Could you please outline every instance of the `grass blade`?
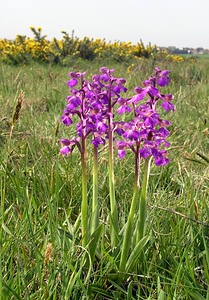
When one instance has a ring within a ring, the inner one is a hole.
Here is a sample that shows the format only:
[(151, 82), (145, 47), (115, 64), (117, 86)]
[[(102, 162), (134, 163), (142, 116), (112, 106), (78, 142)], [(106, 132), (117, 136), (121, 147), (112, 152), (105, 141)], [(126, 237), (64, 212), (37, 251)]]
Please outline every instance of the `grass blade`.
[(209, 158), (203, 154), (202, 154), (198, 152), (197, 151), (197, 155), (203, 159), (203, 160), (209, 164)]
[(103, 229), (103, 224), (100, 224), (91, 236), (89, 246), (88, 245), (89, 249), (90, 255), (92, 262), (93, 263), (95, 255), (96, 249), (97, 249), (97, 245), (101, 236)]
[(150, 237), (151, 236), (147, 235), (143, 237), (137, 244), (133, 250), (126, 264), (126, 272), (129, 272), (133, 267), (135, 263), (141, 252), (147, 243), (149, 241)]

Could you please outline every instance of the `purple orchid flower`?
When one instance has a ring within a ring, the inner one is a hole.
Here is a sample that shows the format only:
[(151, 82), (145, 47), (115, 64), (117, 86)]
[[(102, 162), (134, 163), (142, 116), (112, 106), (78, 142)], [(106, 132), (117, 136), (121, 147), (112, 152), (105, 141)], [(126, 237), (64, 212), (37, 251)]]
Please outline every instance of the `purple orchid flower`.
[(170, 71), (168, 70), (161, 70), (161, 69), (157, 67), (155, 68), (156, 72), (155, 74), (156, 78), (157, 84), (162, 87), (166, 86), (170, 83), (170, 79), (169, 77)]

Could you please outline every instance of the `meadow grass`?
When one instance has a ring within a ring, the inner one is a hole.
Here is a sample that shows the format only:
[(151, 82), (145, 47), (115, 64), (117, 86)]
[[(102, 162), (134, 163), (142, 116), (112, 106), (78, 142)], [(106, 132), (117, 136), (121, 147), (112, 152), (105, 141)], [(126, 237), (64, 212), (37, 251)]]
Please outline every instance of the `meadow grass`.
[[(76, 62), (68, 67), (34, 64), (23, 66), (0, 65), (0, 144), (1, 150), (0, 163), (1, 205), (0, 224), (0, 299), (169, 299), (209, 299), (209, 165), (202, 155), (208, 157), (209, 141), (209, 59), (186, 60), (180, 63), (150, 60), (141, 61), (130, 68), (125, 64), (106, 62), (105, 67), (115, 68), (117, 76), (126, 78), (130, 90), (152, 74), (155, 65), (171, 71), (171, 83), (168, 91), (175, 95), (176, 112), (168, 116), (172, 120), (169, 157), (172, 161), (165, 168), (152, 166), (148, 192), (148, 228), (151, 238), (141, 255), (136, 272), (128, 274), (126, 281), (119, 283), (115, 280), (114, 263), (108, 250), (107, 233), (103, 232), (101, 245), (102, 259), (98, 259), (94, 266), (84, 266), (82, 258), (86, 251), (81, 245), (80, 235), (81, 171), (79, 155), (75, 152), (68, 159), (59, 155), (59, 139), (74, 134), (60, 122), (60, 117), (65, 106), (65, 99), (68, 94), (67, 80), (69, 71), (87, 71), (90, 76), (98, 71), (101, 66), (99, 62)], [(116, 198), (118, 203), (120, 228), (124, 225), (130, 203), (134, 176), (134, 161), (130, 154), (125, 160), (115, 159)], [(99, 198), (102, 209), (101, 215), (105, 223), (108, 209), (108, 171), (107, 150), (105, 146), (99, 153)], [(12, 131), (12, 117), (21, 91), (24, 91), (24, 100), (20, 113)], [(92, 194), (92, 183), (88, 181), (88, 193)], [(88, 167), (91, 171), (92, 161), (88, 160)]]

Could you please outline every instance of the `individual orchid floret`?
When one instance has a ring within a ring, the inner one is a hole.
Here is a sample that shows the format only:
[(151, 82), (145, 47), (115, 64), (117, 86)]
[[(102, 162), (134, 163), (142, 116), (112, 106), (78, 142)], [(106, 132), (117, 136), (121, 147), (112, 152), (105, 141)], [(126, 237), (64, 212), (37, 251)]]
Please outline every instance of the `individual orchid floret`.
[(163, 102), (162, 101), (161, 106), (165, 109), (163, 110), (170, 111), (170, 110), (174, 111), (175, 109), (174, 105), (170, 102), (174, 99), (174, 96), (170, 94), (160, 94), (159, 97)]
[(71, 88), (77, 85), (78, 84), (78, 80), (80, 77), (82, 82), (83, 81), (83, 77), (84, 77), (86, 73), (84, 72), (85, 73), (80, 73), (70, 72), (69, 75), (71, 78), (67, 83), (67, 85)]
[(64, 155), (68, 155), (72, 151), (76, 144), (80, 149), (79, 140), (80, 142), (80, 138), (73, 138), (70, 140), (64, 138), (60, 140), (60, 142), (63, 146), (60, 150), (60, 154)]
[(61, 118), (61, 119), (64, 125), (65, 124), (66, 126), (70, 126), (73, 122), (71, 118), (71, 114), (68, 114), (66, 111), (65, 113)]
[(66, 105), (67, 110), (72, 111), (76, 109), (80, 104), (81, 106), (81, 99), (77, 96), (68, 96), (66, 100), (68, 101), (67, 107)]
[(106, 142), (104, 138), (102, 138), (99, 134), (98, 137), (95, 133), (95, 136), (93, 138), (91, 143), (92, 143), (97, 149), (99, 145), (105, 145)]
[(123, 105), (119, 107), (117, 111), (119, 115), (120, 114), (129, 113), (133, 110), (132, 109), (130, 106), (127, 105)]
[(67, 82), (67, 83), (69, 87), (73, 87), (77, 85), (78, 84), (78, 80), (76, 78), (72, 78), (72, 79)]
[(105, 67), (101, 67), (100, 70), (101, 73), (106, 74), (110, 74), (114, 73), (115, 70), (113, 69), (109, 69)]
[(157, 84), (162, 87), (166, 86), (170, 83), (170, 79), (169, 77), (170, 71), (168, 70), (161, 70), (161, 69), (157, 67), (155, 68), (156, 72), (155, 74), (156, 78)]
[(87, 72), (76, 72), (78, 73), (74, 72), (70, 72), (68, 75), (72, 78), (78, 78), (76, 79), (81, 78), (83, 79), (86, 73)]
[(130, 99), (129, 102), (130, 103), (135, 103), (135, 104), (142, 100), (148, 95), (151, 97), (157, 96), (159, 92), (159, 90), (153, 86), (153, 82), (149, 80), (145, 81), (143, 83), (144, 87), (145, 88), (137, 87), (134, 89), (137, 94)]
[(141, 158), (147, 158), (153, 156), (155, 165), (158, 166), (163, 166), (169, 163), (169, 159), (165, 156), (167, 155), (167, 151), (163, 150), (160, 150), (153, 147), (147, 147), (145, 146), (139, 150)]
[(118, 154), (121, 160), (122, 159), (125, 157), (126, 153), (126, 148), (132, 148), (133, 151), (135, 149), (131, 147), (134, 147), (132, 146), (134, 142), (128, 141), (117, 141), (116, 147), (118, 150)]
[(143, 104), (139, 106), (134, 108), (136, 118), (138, 116), (142, 119), (144, 123), (147, 127), (151, 127), (152, 128), (158, 124), (159, 124), (159, 114), (154, 110), (150, 107), (151, 106), (147, 104)]
[(117, 93), (121, 93), (122, 91), (125, 92), (127, 91), (127, 89), (124, 85), (126, 82), (127, 81), (123, 78), (119, 78), (115, 80), (115, 84), (116, 84), (113, 89), (114, 92)]

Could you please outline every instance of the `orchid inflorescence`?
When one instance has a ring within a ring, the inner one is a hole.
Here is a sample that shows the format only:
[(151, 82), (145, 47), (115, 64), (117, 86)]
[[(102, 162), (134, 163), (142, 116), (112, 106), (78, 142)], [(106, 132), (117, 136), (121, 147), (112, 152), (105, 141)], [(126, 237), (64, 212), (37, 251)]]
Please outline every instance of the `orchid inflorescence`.
[[(173, 95), (160, 93), (159, 88), (168, 85), (170, 81), (168, 69), (162, 71), (156, 66), (154, 76), (143, 82), (143, 87), (135, 87), (136, 94), (128, 98), (121, 97), (121, 92), (125, 93), (127, 89), (124, 85), (127, 81), (123, 78), (115, 78), (113, 75), (114, 70), (103, 67), (100, 69), (101, 75), (96, 74), (92, 77), (92, 81), (84, 80), (85, 73), (76, 73), (72, 72), (68, 75), (72, 78), (68, 81), (68, 85), (71, 89), (71, 95), (66, 98), (68, 103), (62, 117), (62, 121), (67, 127), (73, 123), (72, 116), (77, 115), (80, 120), (76, 125), (78, 137), (74, 137), (70, 139), (60, 139), (63, 146), (60, 151), (62, 154), (67, 155), (77, 145), (79, 150), (83, 152), (80, 142), (81, 137), (92, 136), (92, 143), (96, 148), (100, 144), (104, 144), (108, 138), (108, 118), (113, 119), (112, 130), (117, 133), (120, 138), (116, 144), (119, 157), (122, 158), (126, 155), (126, 149), (129, 148), (134, 152), (138, 151), (142, 159), (150, 156), (154, 156), (154, 161), (157, 166), (165, 165), (170, 161), (167, 157), (167, 151), (163, 148), (167, 148), (170, 144), (166, 140), (170, 132), (165, 128), (171, 125), (170, 121), (161, 119), (157, 109), (157, 103), (160, 102), (163, 109), (167, 111), (174, 110), (174, 106), (172, 103)], [(118, 115), (133, 112), (134, 117), (129, 121), (119, 122), (121, 121), (114, 121), (115, 117), (113, 113), (113, 108), (115, 105), (119, 106), (117, 110)], [(80, 79), (81, 87), (76, 89)]]

